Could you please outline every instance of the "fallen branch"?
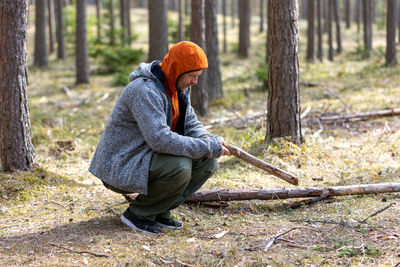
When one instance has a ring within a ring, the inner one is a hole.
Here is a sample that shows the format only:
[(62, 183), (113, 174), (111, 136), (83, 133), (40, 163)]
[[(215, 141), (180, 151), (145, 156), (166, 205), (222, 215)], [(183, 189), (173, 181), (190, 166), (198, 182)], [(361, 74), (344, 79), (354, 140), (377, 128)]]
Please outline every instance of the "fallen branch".
[(267, 252), (269, 249), (275, 242), (278, 238), (294, 230), (299, 229), (299, 227), (294, 227), (296, 228), (292, 228), (282, 233), (279, 233), (273, 236), (268, 239), (268, 242), (264, 249), (264, 252)]
[(322, 122), (339, 121), (343, 120), (345, 121), (349, 121), (359, 119), (368, 119), (378, 117), (389, 116), (393, 116), (400, 115), (400, 109), (391, 109), (387, 110), (383, 110), (375, 111), (371, 112), (359, 113), (344, 115), (328, 116), (319, 118)]
[(229, 144), (225, 144), (224, 146), (229, 150), (231, 154), (257, 167), (265, 171), (294, 185), (298, 185), (298, 178), (293, 175), (278, 168), (252, 155), (239, 148)]
[(289, 208), (295, 208), (299, 207), (303, 205), (309, 205), (320, 201), (325, 199), (329, 197), (329, 190), (325, 189), (323, 189), (323, 191), (321, 195), (320, 196), (309, 199), (303, 200), (304, 201), (295, 202), (290, 205), (289, 204)]
[(107, 255), (103, 254), (99, 254), (88, 251), (79, 251), (75, 250), (65, 247), (55, 244), (49, 242), (45, 242), (45, 243), (55, 247), (69, 251), (73, 253), (84, 254), (88, 254), (98, 257), (110, 257)]
[(372, 194), (387, 193), (400, 192), (400, 183), (383, 183), (381, 184), (371, 184), (355, 185), (343, 186), (321, 187), (297, 188), (283, 188), (261, 189), (220, 189), (202, 190), (195, 193), (186, 200), (186, 202), (202, 202), (225, 201), (252, 200), (252, 199), (267, 200), (273, 200), (295, 198), (316, 197), (322, 195), (324, 189), (329, 191), (328, 197), (336, 196), (353, 195)]
[(395, 203), (392, 203), (383, 208), (375, 212), (364, 219), (364, 220), (358, 222), (361, 223), (366, 223), (366, 221), (370, 218), (375, 216), (389, 208), (393, 205), (395, 205)]

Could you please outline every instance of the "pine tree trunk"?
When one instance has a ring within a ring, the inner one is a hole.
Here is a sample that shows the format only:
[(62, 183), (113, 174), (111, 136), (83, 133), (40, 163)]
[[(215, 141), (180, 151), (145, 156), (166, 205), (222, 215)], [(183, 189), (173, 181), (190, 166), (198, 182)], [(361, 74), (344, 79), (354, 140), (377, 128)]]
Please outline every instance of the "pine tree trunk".
[(0, 86), (1, 90), (0, 99), (0, 170), (7, 171), (28, 170), (35, 165), (34, 150), (31, 139), (31, 131), (27, 89), (26, 48), (28, 16), (28, 0), (1, 0), (0, 5), (1, 22), (0, 27), (0, 64)]
[(333, 2), (333, 7), (332, 5), (336, 28), (336, 33), (337, 49), (337, 53), (341, 53), (342, 51), (341, 33), (340, 18), (339, 13), (338, 0), (332, 0)]
[(185, 40), (185, 16), (184, 12), (185, 8), (185, 0), (179, 0), (179, 8), (178, 29), (178, 40), (181, 41)]
[[(195, 1), (191, 1), (191, 37), (192, 41), (198, 45), (204, 50), (206, 50), (205, 29), (205, 13), (204, 0), (197, 0)], [(208, 111), (208, 101), (207, 78), (207, 71), (203, 71), (202, 75), (198, 79), (197, 85), (193, 85), (191, 91), (191, 102), (194, 109), (198, 115), (202, 116), (206, 116)]]
[(89, 66), (88, 57), (87, 36), (87, 32), (86, 9), (86, 0), (79, 0), (76, 4), (76, 52), (76, 83), (78, 84), (85, 83), (89, 83)]
[(315, 15), (314, 8), (314, 0), (308, 0), (307, 5), (308, 3), (308, 7), (307, 22), (308, 20), (307, 29), (307, 53), (306, 58), (308, 62), (313, 62), (314, 60), (315, 48), (314, 50), (315, 37), (314, 39), (315, 34), (314, 17), (314, 13)]
[(114, 45), (116, 44), (115, 29), (115, 25), (114, 10), (115, 0), (109, 0), (109, 25), (110, 29), (109, 33), (110, 45)]
[(317, 25), (318, 43), (318, 47), (317, 56), (318, 58), (322, 63), (323, 59), (323, 50), (322, 43), (323, 45), (322, 30), (321, 13), (322, 13), (321, 2), (321, 0), (317, 0)]
[(34, 65), (40, 67), (46, 67), (48, 64), (47, 42), (46, 39), (46, 0), (36, 0), (35, 5), (35, 27), (34, 60)]
[(227, 24), (226, 20), (227, 14), (227, 0), (222, 0), (223, 18), (223, 53), (227, 53)]
[(364, 37), (364, 45), (365, 49), (369, 51), (372, 50), (372, 26), (371, 7), (372, 3), (371, 0), (363, 0), (362, 4), (363, 16)]
[(259, 31), (260, 33), (264, 32), (264, 10), (265, 12), (264, 7), (264, 0), (260, 0), (260, 24)]
[(299, 35), (298, 20), (298, 6), (296, 0), (288, 0), (284, 1), (278, 0), (269, 0), (268, 11), (268, 31), (267, 35), (268, 39), (268, 88), (269, 92), (268, 96), (267, 129), (266, 140), (270, 140), (277, 137), (290, 137), (292, 141), (297, 144), (301, 143), (303, 139), (301, 134), (300, 113), (299, 71), (298, 50)]
[(398, 8), (398, 0), (388, 0), (387, 5), (387, 19), (386, 46), (386, 63), (387, 65), (391, 65), (397, 63), (396, 52), (396, 24), (398, 12), (397, 10)]
[(209, 101), (215, 100), (220, 98), (223, 96), (220, 64), (219, 47), (218, 33), (217, 20), (217, 0), (205, 0), (205, 9), (208, 12), (205, 12), (206, 30), (206, 48), (208, 61), (207, 78), (207, 86)]
[(248, 52), (250, 45), (250, 18), (251, 14), (250, 7), (250, 1), (244, 0), (239, 0), (239, 43), (238, 54), (243, 57), (248, 57)]
[(101, 16), (102, 4), (102, 0), (96, 0), (96, 21), (97, 33), (97, 37), (98, 41), (101, 41), (101, 24), (102, 20)]
[(357, 24), (357, 33), (361, 32), (360, 31), (361, 17), (361, 1), (355, 1), (355, 20)]
[(168, 31), (167, 8), (167, 0), (160, 0), (156, 1), (148, 1), (149, 13), (149, 54), (148, 61), (150, 62), (154, 60), (162, 60), (168, 52)]
[(55, 35), (55, 13), (54, 0), (48, 0), (48, 17), (49, 41), (49, 49), (50, 53), (53, 53), (54, 51)]
[(334, 59), (333, 42), (332, 29), (332, 19), (333, 5), (333, 1), (335, 0), (328, 0), (329, 5), (328, 10), (328, 19), (327, 17), (328, 25), (328, 59), (331, 61), (335, 60)]
[(234, 28), (235, 26), (235, 22), (236, 12), (238, 4), (238, 0), (231, 0), (231, 27)]
[(131, 13), (130, 15), (131, 7), (131, 0), (126, 0), (126, 34), (127, 42), (128, 46), (130, 46), (132, 41), (132, 37), (131, 20)]
[[(351, 8), (351, 1), (349, 0), (345, 0), (345, 16), (346, 28), (349, 29), (350, 29), (350, 24), (351, 24), (350, 20)], [(360, 0), (355, 0), (358, 1)]]
[(57, 58), (63, 60), (65, 59), (65, 50), (64, 31), (64, 22), (63, 5), (64, 1), (62, 0), (56, 0), (56, 12), (57, 16), (56, 20), (57, 26), (56, 37), (57, 35)]

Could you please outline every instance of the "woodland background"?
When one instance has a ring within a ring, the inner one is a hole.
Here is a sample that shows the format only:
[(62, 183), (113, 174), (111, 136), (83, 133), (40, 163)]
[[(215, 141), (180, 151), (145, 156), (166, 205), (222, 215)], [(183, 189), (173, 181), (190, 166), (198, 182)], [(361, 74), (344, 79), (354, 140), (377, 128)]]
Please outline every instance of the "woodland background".
[[(0, 110), (0, 158), (2, 171), (0, 175), (0, 265), (9, 266), (33, 265), (168, 266), (400, 266), (399, 193), (328, 198), (312, 205), (293, 206), (294, 200), (256, 200), (181, 205), (173, 214), (185, 227), (156, 237), (134, 232), (121, 224), (118, 218), (128, 205), (123, 197), (104, 188), (99, 180), (89, 174), (87, 168), (114, 104), (128, 81), (129, 74), (140, 62), (163, 58), (170, 45), (180, 40), (193, 40), (208, 52), (210, 67), (203, 79), (192, 91), (191, 100), (200, 119), (212, 133), (223, 136), (225, 140), (299, 177), (301, 187), (351, 185), (399, 182), (400, 124), (398, 119), (400, 70), (397, 60), (397, 45), (400, 39), (399, 0), (382, 0), (234, 1), (171, 1), (161, 0), (139, 1), (117, 0), (95, 1), (61, 1), (2, 1), (0, 5)], [(220, 158), (220, 168), (203, 188), (262, 189), (292, 186), (234, 157)], [(375, 112), (380, 110), (391, 111), (390, 116), (358, 117), (351, 119), (332, 119), (332, 116)], [(11, 62), (19, 62), (18, 71), (10, 72)], [(10, 46), (10, 36), (14, 36), (18, 45)], [(275, 102), (283, 109), (270, 110)]]

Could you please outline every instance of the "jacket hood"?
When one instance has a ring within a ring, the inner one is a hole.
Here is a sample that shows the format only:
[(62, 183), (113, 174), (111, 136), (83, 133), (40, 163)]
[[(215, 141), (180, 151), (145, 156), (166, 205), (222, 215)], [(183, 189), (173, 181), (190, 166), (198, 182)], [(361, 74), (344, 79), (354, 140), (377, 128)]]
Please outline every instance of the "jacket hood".
[(171, 97), (172, 107), (173, 107), (172, 114), (172, 130), (174, 130), (179, 117), (179, 106), (177, 92), (177, 82), (180, 76), (188, 72), (201, 70), (208, 68), (208, 64), (207, 57), (204, 51), (196, 44), (192, 42), (186, 41), (182, 41), (172, 46), (160, 65), (165, 77), (165, 82), (167, 89), (167, 94)]
[(157, 79), (151, 71), (151, 67), (153, 63), (153, 62), (149, 63), (141, 63), (136, 70), (135, 70), (130, 74), (129, 79), (131, 81), (132, 81), (140, 77), (144, 77), (149, 78), (153, 80), (157, 80)]

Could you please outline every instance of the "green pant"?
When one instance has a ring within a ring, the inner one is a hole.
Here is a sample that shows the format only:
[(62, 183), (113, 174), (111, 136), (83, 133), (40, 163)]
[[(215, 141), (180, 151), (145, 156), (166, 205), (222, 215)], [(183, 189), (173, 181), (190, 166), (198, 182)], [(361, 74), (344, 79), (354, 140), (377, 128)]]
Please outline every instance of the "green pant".
[[(141, 219), (149, 220), (153, 220), (157, 217), (170, 218), (171, 216), (170, 211), (180, 205), (188, 197), (199, 189), (212, 175), (217, 168), (218, 160), (214, 158), (208, 158), (204, 157), (199, 159), (192, 159), (185, 157), (171, 155), (165, 154), (153, 153), (150, 165), (148, 185), (148, 195), (139, 194), (135, 201), (130, 203), (129, 210)], [(125, 193), (118, 190), (113, 190), (120, 193)], [(115, 189), (107, 186), (110, 190)]]

